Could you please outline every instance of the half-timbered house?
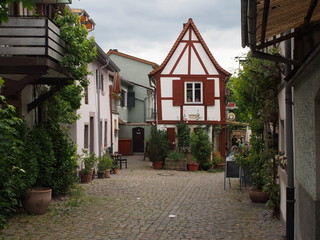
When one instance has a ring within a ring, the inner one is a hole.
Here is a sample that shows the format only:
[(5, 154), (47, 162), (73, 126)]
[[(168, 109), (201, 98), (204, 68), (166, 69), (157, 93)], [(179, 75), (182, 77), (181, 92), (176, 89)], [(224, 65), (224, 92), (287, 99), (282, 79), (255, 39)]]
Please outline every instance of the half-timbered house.
[(213, 126), (220, 125), (224, 126), (226, 118), (225, 112), (225, 83), (230, 74), (219, 65), (208, 48), (191, 17), (184, 26), (182, 31), (165, 60), (160, 66), (150, 73), (150, 77), (156, 86), (157, 112), (157, 121), (158, 127), (167, 129), (169, 141), (176, 142), (176, 124), (184, 120), (188, 123), (191, 129), (196, 128), (198, 124), (210, 125), (210, 138), (215, 140), (215, 150), (220, 152), (223, 156), (225, 153), (225, 128), (217, 138), (212, 138)]

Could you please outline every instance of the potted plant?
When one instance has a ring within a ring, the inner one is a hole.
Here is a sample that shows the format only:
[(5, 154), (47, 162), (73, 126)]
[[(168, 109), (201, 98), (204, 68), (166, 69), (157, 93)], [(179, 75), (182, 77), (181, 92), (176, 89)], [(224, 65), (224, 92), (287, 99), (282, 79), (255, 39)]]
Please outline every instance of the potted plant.
[(186, 154), (182, 152), (176, 151), (175, 150), (170, 152), (169, 153), (166, 159), (165, 160), (165, 169), (176, 170), (186, 170), (187, 168), (187, 161)]
[(156, 169), (162, 169), (165, 159), (167, 156), (169, 149), (169, 143), (167, 139), (167, 135), (166, 131), (161, 130), (157, 130), (156, 126), (152, 126), (151, 131), (151, 136), (148, 145), (148, 151), (147, 149), (149, 159), (153, 162), (153, 168)]
[(104, 154), (98, 158), (98, 178), (104, 178), (106, 176), (107, 172), (108, 169), (110, 173), (110, 170), (113, 165), (113, 160), (108, 154)]
[(245, 179), (249, 180), (251, 187), (249, 191), (249, 197), (252, 202), (259, 203), (265, 203), (268, 201), (269, 197), (265, 187), (270, 185), (272, 181), (270, 178), (270, 175), (272, 179), (272, 174), (268, 165), (272, 160), (272, 152), (261, 149), (258, 149), (254, 147), (247, 153), (242, 151), (238, 151), (235, 155), (235, 160), (245, 173)]
[(195, 158), (193, 157), (191, 161), (187, 163), (187, 170), (190, 171), (197, 171), (199, 167), (199, 164)]
[(88, 151), (87, 150), (83, 150), (82, 160), (83, 160), (85, 166), (84, 169), (81, 170), (80, 174), (81, 178), (81, 182), (83, 183), (87, 183), (91, 181), (92, 180), (93, 168), (95, 164), (97, 161), (97, 159), (94, 153), (88, 153)]
[(191, 134), (191, 152), (193, 156), (193, 158), (198, 164), (199, 162), (199, 168), (203, 170), (207, 170), (211, 168), (213, 164), (210, 158), (212, 150), (212, 148), (208, 135), (206, 131), (202, 126), (198, 126), (197, 131), (196, 131)]
[(215, 168), (223, 168), (225, 167), (224, 160), (221, 155), (220, 152), (213, 152), (213, 164)]
[(114, 174), (118, 174), (120, 171), (120, 166), (118, 164), (114, 164), (116, 165), (113, 165), (113, 170), (112, 170)]

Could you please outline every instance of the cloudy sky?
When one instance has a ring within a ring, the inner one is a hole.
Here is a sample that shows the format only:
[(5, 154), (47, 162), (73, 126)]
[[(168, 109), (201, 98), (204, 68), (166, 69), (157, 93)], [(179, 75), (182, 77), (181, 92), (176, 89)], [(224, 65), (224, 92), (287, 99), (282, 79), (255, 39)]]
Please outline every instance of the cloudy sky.
[(238, 68), (238, 63), (234, 58), (238, 56), (244, 55), (248, 50), (241, 47), (240, 22), (240, 0), (129, 0), (74, 0), (70, 7), (85, 9), (96, 24), (95, 30), (91, 33), (95, 38), (99, 46), (107, 52), (110, 49), (117, 49), (121, 52), (150, 61), (161, 64), (167, 55), (182, 30), (183, 24), (192, 18), (214, 57), (222, 67), (231, 73)]

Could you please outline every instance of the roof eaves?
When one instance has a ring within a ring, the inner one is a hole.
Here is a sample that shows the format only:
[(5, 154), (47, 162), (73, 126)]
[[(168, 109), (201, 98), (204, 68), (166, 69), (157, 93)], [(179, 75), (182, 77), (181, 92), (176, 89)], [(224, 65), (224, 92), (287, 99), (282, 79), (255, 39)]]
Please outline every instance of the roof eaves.
[(193, 18), (189, 18), (188, 22), (185, 24), (183, 29), (167, 56), (161, 65), (157, 68), (151, 72), (150, 71), (149, 75), (153, 75), (155, 74), (164, 68), (172, 56), (174, 52), (177, 48), (179, 44), (186, 32), (190, 26), (194, 29), (196, 35), (204, 48), (210, 59), (217, 68), (223, 73), (228, 76), (231, 75), (231, 74), (222, 68), (217, 62), (211, 53), (209, 49), (203, 39), (200, 33), (194, 23), (192, 19)]
[(160, 66), (156, 63), (149, 61), (136, 57), (130, 55), (117, 51), (110, 49), (107, 53), (108, 56), (112, 54), (118, 55), (124, 57), (137, 61), (150, 65), (154, 67), (156, 67)]

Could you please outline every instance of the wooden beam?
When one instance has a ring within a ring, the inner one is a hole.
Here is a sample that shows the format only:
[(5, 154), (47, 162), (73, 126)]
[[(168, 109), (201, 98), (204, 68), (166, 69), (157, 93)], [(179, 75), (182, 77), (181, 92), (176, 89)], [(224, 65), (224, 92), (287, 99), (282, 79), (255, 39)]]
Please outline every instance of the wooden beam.
[(304, 35), (316, 30), (319, 30), (320, 28), (320, 21), (317, 22), (311, 26), (299, 28), (295, 29), (295, 31), (291, 33), (274, 39), (266, 42), (262, 44), (256, 46), (258, 50), (265, 48), (269, 46), (286, 40), (292, 38), (296, 37), (300, 35)]
[(264, 2), (264, 6), (262, 19), (261, 34), (261, 42), (264, 43), (265, 41), (266, 32), (268, 21), (268, 17), (270, 4), (270, 0), (265, 0)]
[(21, 80), (16, 82), (15, 84), (10, 87), (6, 89), (6, 88), (4, 89), (3, 94), (4, 96), (9, 97), (14, 95), (21, 91), (28, 83), (33, 81), (41, 76), (44, 73), (39, 73), (41, 74), (34, 74), (28, 75)]
[(58, 86), (54, 87), (52, 89), (45, 93), (41, 95), (35, 100), (29, 104), (28, 103), (27, 108), (28, 112), (29, 112), (40, 105), (42, 102), (52, 97), (56, 92), (60, 90), (60, 87)]
[(310, 0), (310, 4), (308, 10), (308, 11), (304, 19), (304, 23), (303, 26), (305, 26), (309, 24), (311, 20), (314, 10), (316, 7), (318, 3), (318, 0)]
[(68, 85), (72, 84), (74, 80), (71, 78), (39, 78), (34, 81), (35, 84), (39, 84), (52, 85)]

